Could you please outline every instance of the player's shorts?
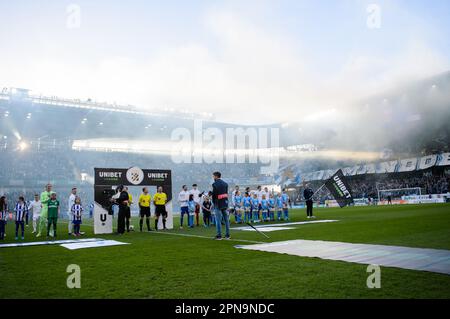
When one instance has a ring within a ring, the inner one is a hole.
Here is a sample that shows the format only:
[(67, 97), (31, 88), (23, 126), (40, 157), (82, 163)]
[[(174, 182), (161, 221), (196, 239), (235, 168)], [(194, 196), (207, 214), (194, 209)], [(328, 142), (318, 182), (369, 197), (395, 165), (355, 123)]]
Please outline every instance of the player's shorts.
[(55, 223), (56, 225), (58, 218), (59, 217), (48, 217), (48, 223)]
[(155, 215), (158, 217), (162, 215), (164, 219), (165, 218), (166, 218), (168, 214), (167, 213), (165, 205), (155, 205)]
[(211, 212), (209, 211), (204, 210), (203, 213), (203, 215), (207, 218), (211, 217)]
[(41, 216), (37, 214), (33, 214), (33, 221), (37, 221), (40, 217)]
[(80, 220), (74, 220), (72, 221), (73, 225), (81, 225), (82, 223), (82, 221)]
[(189, 211), (188, 206), (183, 206), (185, 207), (181, 207), (181, 215), (185, 214), (189, 214)]
[(141, 207), (140, 210), (140, 216), (141, 218), (145, 216), (146, 217), (150, 217), (151, 215), (150, 207)]

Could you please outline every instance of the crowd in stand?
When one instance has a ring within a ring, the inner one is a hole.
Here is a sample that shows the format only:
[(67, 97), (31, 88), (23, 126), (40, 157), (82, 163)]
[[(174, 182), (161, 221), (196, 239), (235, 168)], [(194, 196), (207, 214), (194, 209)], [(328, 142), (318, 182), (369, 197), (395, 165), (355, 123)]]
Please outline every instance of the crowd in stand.
[[(40, 194), (47, 182), (51, 182), (55, 185), (54, 192), (64, 197), (70, 194), (72, 186), (77, 186), (79, 195), (82, 199), (85, 206), (91, 205), (94, 201), (93, 194), (93, 167), (117, 167), (126, 168), (131, 165), (152, 169), (172, 169), (172, 182), (174, 192), (187, 181), (198, 181), (198, 189), (209, 190), (212, 181), (207, 178), (212, 170), (220, 170), (226, 177), (231, 188), (235, 185), (267, 185), (274, 184), (272, 177), (261, 176), (260, 171), (261, 165), (257, 164), (176, 164), (171, 161), (169, 156), (110, 152), (76, 151), (67, 146), (63, 149), (50, 147), (23, 151), (2, 151), (0, 160), (4, 169), (0, 169), (0, 195), (4, 195), (15, 203), (21, 195), (27, 203), (33, 200), (35, 194)], [(450, 175), (448, 169), (440, 173), (430, 172), (420, 172), (408, 174), (368, 175), (348, 177), (354, 198), (377, 198), (379, 190), (407, 188), (420, 188), (422, 194), (440, 194), (449, 192)], [(304, 201), (303, 195), (304, 187), (298, 187), (295, 191), (289, 193), (293, 202), (300, 202)], [(322, 202), (333, 198), (324, 186), (315, 196), (315, 200)], [(309, 183), (313, 190), (317, 190), (324, 181), (315, 181)], [(61, 210), (68, 211), (67, 200), (62, 200)], [(178, 210), (178, 202), (174, 200), (174, 211)], [(82, 175), (87, 176), (83, 181)]]
[[(188, 180), (198, 180), (200, 188), (205, 189), (211, 187), (211, 181), (204, 176), (209, 176), (211, 171), (219, 169), (229, 177), (228, 181), (230, 185), (240, 184), (244, 185), (249, 182), (264, 184), (270, 184), (268, 179), (266, 183), (263, 177), (259, 175), (260, 165), (256, 164), (237, 164), (233, 165), (219, 164), (176, 164), (172, 162), (169, 156), (160, 156), (132, 153), (81, 151), (72, 150), (68, 146), (55, 148), (48, 146), (41, 146), (38, 151), (36, 147), (27, 149), (23, 151), (1, 151), (1, 166), (9, 169), (0, 169), (0, 193), (15, 199), (20, 195), (24, 196), (26, 200), (32, 199), (35, 193), (40, 193), (46, 183), (51, 182), (57, 187), (56, 192), (60, 194), (69, 194), (72, 186), (77, 186), (84, 203), (93, 203), (93, 173), (95, 167), (107, 168), (112, 167), (127, 168), (131, 166), (152, 169), (171, 169), (174, 188), (178, 188)], [(66, 209), (65, 202), (62, 202), (62, 208)]]
[[(450, 192), (450, 175), (442, 174), (421, 174), (410, 176), (403, 176), (391, 174), (387, 176), (381, 175), (367, 175), (359, 177), (349, 177), (348, 179), (352, 192), (354, 198), (374, 198), (378, 197), (378, 190), (387, 190), (411, 188), (420, 188), (422, 194), (444, 194)], [(331, 193), (324, 187), (318, 191), (314, 198), (321, 202), (328, 200), (333, 199)], [(294, 194), (295, 201), (299, 202), (304, 200), (302, 196), (304, 188), (302, 185)], [(309, 183), (313, 189), (318, 189), (325, 181), (314, 181)]]

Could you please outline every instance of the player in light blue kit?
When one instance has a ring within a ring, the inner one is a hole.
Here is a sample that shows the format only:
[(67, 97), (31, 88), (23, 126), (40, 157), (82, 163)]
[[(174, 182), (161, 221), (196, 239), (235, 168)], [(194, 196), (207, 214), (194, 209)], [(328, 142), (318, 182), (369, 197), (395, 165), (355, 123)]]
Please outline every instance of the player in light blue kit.
[(282, 199), (281, 194), (277, 194), (276, 200), (277, 212), (277, 220), (280, 221), (281, 221), (282, 217), (283, 203)]
[(253, 196), (253, 198), (251, 200), (253, 216), (253, 222), (259, 222), (258, 215), (259, 206), (259, 202), (257, 194), (255, 193)]
[(235, 221), (237, 223), (241, 223), (242, 221), (242, 207), (243, 197), (242, 197), (240, 192), (238, 191), (236, 191), (234, 198), (234, 203)]
[(252, 203), (251, 202), (251, 198), (248, 192), (247, 193), (246, 191), (245, 196), (243, 199), (244, 217), (244, 222), (246, 222), (246, 223), (251, 221), (251, 207)]
[(196, 203), (194, 200), (194, 195), (192, 194), (189, 195), (188, 208), (189, 213), (188, 218), (188, 223), (190, 228), (193, 228), (194, 226), (194, 216), (196, 207)]
[(288, 208), (289, 202), (289, 198), (288, 194), (287, 194), (285, 189), (283, 189), (283, 192), (281, 196), (282, 200), (283, 210), (284, 216), (284, 220), (287, 221), (289, 220), (289, 212)]
[(267, 221), (268, 219), (268, 211), (269, 209), (268, 200), (267, 200), (265, 195), (262, 195), (261, 205), (262, 215), (262, 221)]
[(268, 199), (269, 211), (269, 220), (271, 221), (275, 221), (274, 213), (275, 205), (275, 200), (273, 194), (270, 194), (269, 201)]

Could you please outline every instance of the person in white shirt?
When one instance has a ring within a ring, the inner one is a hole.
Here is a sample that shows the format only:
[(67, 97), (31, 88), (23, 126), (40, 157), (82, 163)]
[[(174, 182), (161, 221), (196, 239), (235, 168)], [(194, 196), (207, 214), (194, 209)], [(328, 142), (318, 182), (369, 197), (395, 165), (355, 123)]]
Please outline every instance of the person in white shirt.
[(34, 200), (30, 202), (28, 209), (32, 214), (32, 217), (33, 229), (32, 233), (36, 233), (37, 229), (37, 225), (39, 221), (42, 207), (42, 205), (39, 199), (39, 195), (37, 194), (34, 195)]
[(119, 188), (116, 188), (116, 194), (111, 197), (112, 208), (113, 218), (115, 217), (113, 216), (118, 216), (119, 206), (117, 203), (118, 198), (119, 200), (120, 194)]
[[(192, 193), (195, 204), (195, 212), (196, 226), (199, 226), (199, 219), (200, 207), (201, 199), (200, 192), (198, 189), (198, 188), (197, 184), (193, 184), (192, 187), (193, 187), (189, 192), (190, 196)], [(190, 222), (191, 226), (193, 223), (194, 222)]]
[(262, 188), (260, 187), (262, 186), (257, 186), (257, 190), (255, 192), (257, 196), (259, 203), (261, 203), (263, 192)]
[(189, 199), (189, 193), (186, 185), (184, 185), (182, 186), (182, 190), (179, 194), (178, 197), (178, 201), (180, 205), (181, 212), (180, 223), (180, 229), (184, 229), (183, 228), (184, 215), (187, 214), (188, 220), (188, 226), (190, 226), (189, 215), (188, 203)]
[(69, 222), (68, 225), (68, 232), (70, 236), (72, 234), (73, 222), (72, 224), (73, 217), (73, 213), (71, 209), (74, 204), (75, 204), (75, 200), (77, 196), (77, 188), (73, 186), (72, 191), (69, 197), (68, 204), (68, 208), (67, 213)]
[(267, 200), (270, 198), (270, 193), (268, 189), (268, 187), (265, 187), (263, 191), (262, 195), (264, 195)]

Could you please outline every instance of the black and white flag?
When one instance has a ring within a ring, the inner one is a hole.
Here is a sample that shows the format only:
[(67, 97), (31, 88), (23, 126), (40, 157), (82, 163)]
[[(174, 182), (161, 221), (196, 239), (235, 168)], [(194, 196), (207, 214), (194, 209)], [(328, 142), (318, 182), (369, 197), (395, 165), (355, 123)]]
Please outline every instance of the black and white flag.
[(324, 184), (332, 194), (335, 199), (341, 208), (353, 203), (353, 198), (351, 190), (347, 181), (341, 169), (340, 169)]

